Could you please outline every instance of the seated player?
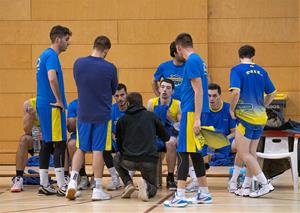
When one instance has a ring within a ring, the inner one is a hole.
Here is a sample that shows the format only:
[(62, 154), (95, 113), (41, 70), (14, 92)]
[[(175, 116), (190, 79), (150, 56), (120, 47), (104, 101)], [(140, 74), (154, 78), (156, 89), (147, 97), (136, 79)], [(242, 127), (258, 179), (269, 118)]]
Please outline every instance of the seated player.
[[(40, 125), (36, 111), (36, 98), (32, 98), (25, 101), (23, 107), (24, 114), (23, 117), (23, 125), (24, 135), (21, 136), (20, 141), (16, 155), (16, 176), (12, 179), (13, 184), (11, 188), (11, 192), (21, 192), (23, 189), (23, 176), (25, 167), (27, 162), (28, 154), (29, 152), (32, 156), (34, 154), (33, 145), (34, 140), (36, 140), (40, 141), (41, 139)], [(38, 137), (33, 139), (33, 135)], [(38, 132), (33, 132), (33, 131), (37, 131)]]
[(112, 181), (108, 184), (107, 189), (108, 190), (113, 191), (111, 190), (116, 190), (121, 187), (119, 176), (113, 164), (113, 160), (112, 153), (117, 151), (117, 148), (115, 140), (116, 128), (116, 124), (120, 117), (124, 115), (127, 108), (127, 103), (126, 99), (127, 93), (127, 89), (125, 85), (119, 82), (116, 93), (114, 94), (114, 98), (116, 102), (112, 106), (112, 151), (103, 151), (103, 155), (104, 161), (107, 167), (112, 178)]
[(157, 144), (159, 152), (166, 152), (166, 158), (168, 169), (168, 175), (166, 181), (168, 190), (176, 190), (177, 187), (174, 178), (174, 172), (176, 164), (177, 153), (176, 152), (177, 142), (176, 135), (173, 134), (173, 123), (179, 121), (181, 113), (180, 108), (180, 101), (172, 98), (172, 96), (175, 87), (174, 82), (170, 79), (163, 79), (160, 84), (159, 91), (159, 97), (148, 100), (148, 104), (147, 109), (155, 113), (160, 119), (166, 128), (168, 132), (172, 137), (168, 143), (164, 143), (160, 138), (157, 138)]
[[(212, 126), (219, 131), (222, 131), (226, 135), (228, 139), (232, 142), (234, 135), (235, 128), (236, 124), (234, 119), (231, 118), (230, 111), (230, 107), (229, 103), (223, 101), (221, 95), (221, 89), (219, 85), (211, 82), (208, 86), (208, 93), (210, 109), (210, 113), (204, 113), (201, 117), (201, 126)], [(191, 192), (197, 191), (198, 186), (198, 182), (196, 176), (194, 172), (193, 166), (190, 166), (189, 170), (189, 174), (192, 178), (192, 182), (187, 186), (186, 191)], [(230, 145), (220, 149), (216, 149), (214, 153), (221, 153), (225, 156), (229, 156), (231, 152), (231, 147)], [(203, 156), (207, 155), (207, 151), (208, 147), (205, 145), (202, 150)]]

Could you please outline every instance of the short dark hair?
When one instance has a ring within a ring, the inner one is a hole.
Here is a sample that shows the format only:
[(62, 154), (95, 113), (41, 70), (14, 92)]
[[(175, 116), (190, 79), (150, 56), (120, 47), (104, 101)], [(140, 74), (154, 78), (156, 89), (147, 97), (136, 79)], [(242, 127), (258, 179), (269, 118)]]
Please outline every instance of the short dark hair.
[(174, 58), (175, 57), (175, 53), (177, 53), (177, 51), (175, 41), (173, 41), (170, 45), (170, 56)]
[(243, 46), (239, 48), (238, 53), (240, 58), (249, 58), (249, 59), (255, 56), (255, 48), (253, 46), (249, 45), (243, 45)]
[(126, 99), (129, 104), (129, 105), (138, 106), (143, 106), (143, 99), (141, 94), (137, 92), (132, 92), (128, 94), (126, 98)]
[(109, 38), (103, 35), (102, 35), (100, 36), (99, 36), (95, 39), (93, 47), (95, 49), (103, 51), (103, 50), (108, 49), (108, 51), (111, 47), (111, 43)]
[(208, 86), (208, 90), (217, 90), (219, 95), (221, 95), (221, 88), (218, 84), (214, 83), (210, 83)]
[(191, 35), (187, 33), (182, 33), (177, 36), (175, 41), (176, 45), (180, 45), (184, 47), (193, 47), (193, 41)]
[(53, 27), (52, 28), (50, 32), (50, 38), (52, 43), (54, 43), (57, 37), (63, 37), (67, 35), (72, 36), (72, 33), (69, 28), (59, 25), (57, 25)]
[(168, 78), (164, 79), (162, 79), (160, 83), (165, 82), (171, 84), (172, 88), (173, 91), (175, 88), (175, 86), (174, 81)]
[(117, 89), (118, 91), (124, 89), (124, 90), (127, 94), (127, 88), (125, 84), (121, 83), (119, 83), (117, 87)]

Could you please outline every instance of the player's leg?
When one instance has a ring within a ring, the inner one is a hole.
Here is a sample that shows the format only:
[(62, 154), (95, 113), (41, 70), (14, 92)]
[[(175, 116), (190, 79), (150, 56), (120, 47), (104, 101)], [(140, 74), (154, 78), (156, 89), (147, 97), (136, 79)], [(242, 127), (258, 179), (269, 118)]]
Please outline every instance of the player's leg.
[(176, 164), (177, 156), (176, 147), (177, 149), (177, 143), (167, 143), (166, 146), (166, 158), (168, 170), (168, 173), (166, 181), (167, 183), (167, 189), (175, 191), (177, 188), (177, 186), (175, 182), (174, 173)]
[(23, 135), (22, 137), (21, 135), (20, 141), (16, 155), (16, 175), (17, 176), (13, 177), (12, 183), (11, 192), (21, 192), (23, 189), (23, 177), (24, 171), (26, 164), (28, 156), (28, 150), (31, 150), (33, 145), (33, 140), (31, 135)]
[(139, 188), (138, 197), (143, 201), (148, 201), (150, 197), (151, 198), (155, 196), (157, 192), (157, 185), (156, 187), (157, 181), (157, 175), (152, 171), (155, 171), (157, 166), (157, 163), (153, 162), (139, 162), (138, 164), (138, 168), (139, 166), (142, 177), (139, 181), (138, 184), (138, 190)]

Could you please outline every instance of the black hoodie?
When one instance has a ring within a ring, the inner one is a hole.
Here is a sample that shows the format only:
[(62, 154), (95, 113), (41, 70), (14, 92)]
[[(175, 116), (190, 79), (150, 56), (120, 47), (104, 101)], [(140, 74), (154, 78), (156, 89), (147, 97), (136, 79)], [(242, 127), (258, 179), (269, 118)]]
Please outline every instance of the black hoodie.
[(160, 138), (165, 142), (169, 140), (170, 137), (166, 131), (164, 126), (156, 115), (152, 112), (147, 111), (143, 106), (129, 106), (127, 110), (123, 116), (118, 120), (116, 127), (116, 139), (117, 145), (123, 159), (134, 161), (138, 161), (157, 162), (158, 158), (158, 154), (156, 140), (156, 135)]

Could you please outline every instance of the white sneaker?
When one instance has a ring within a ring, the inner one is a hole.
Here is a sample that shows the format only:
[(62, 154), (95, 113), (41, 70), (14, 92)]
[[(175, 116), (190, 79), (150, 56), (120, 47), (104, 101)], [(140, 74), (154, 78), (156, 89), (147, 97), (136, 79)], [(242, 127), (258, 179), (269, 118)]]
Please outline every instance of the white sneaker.
[(148, 187), (146, 181), (142, 178), (141, 178), (138, 183), (138, 187), (139, 191), (138, 194), (138, 198), (141, 199), (141, 200), (146, 202), (149, 201), (148, 193), (147, 188)]
[(244, 187), (246, 188), (242, 187), (239, 189), (238, 188), (235, 192), (234, 191), (235, 195), (239, 196), (248, 197), (250, 194), (250, 187)]
[(100, 189), (94, 188), (93, 190), (92, 197), (92, 201), (106, 200), (110, 200), (111, 199), (111, 195), (107, 193), (102, 189)]
[(89, 184), (90, 184), (87, 176), (81, 176), (80, 179), (80, 181), (78, 185), (78, 189), (81, 190), (86, 190), (88, 188)]
[(66, 198), (70, 200), (74, 200), (76, 199), (77, 185), (76, 181), (72, 180), (70, 180), (66, 193)]
[(12, 183), (11, 192), (21, 192), (23, 189), (23, 178), (19, 176), (16, 176), (18, 177), (14, 177), (12, 180)]
[(267, 184), (261, 184), (259, 185), (259, 189), (251, 193), (250, 194), (249, 196), (253, 198), (256, 198), (267, 194), (273, 191), (274, 189), (274, 188), (270, 182), (269, 183), (269, 180)]
[(213, 200), (211, 195), (210, 193), (206, 194), (204, 193), (200, 193), (198, 192), (195, 196), (190, 199), (188, 199), (189, 204), (190, 203), (197, 204), (211, 204)]
[(198, 181), (194, 181), (194, 180), (188, 184), (186, 188), (186, 191), (187, 193), (196, 192), (198, 191), (199, 185)]
[(228, 184), (228, 188), (227, 186), (228, 192), (233, 193), (238, 190), (238, 183), (233, 181), (229, 181)]
[(108, 185), (107, 187), (106, 187), (108, 191), (113, 191), (118, 190), (121, 186), (120, 180), (118, 176), (117, 178), (112, 179), (112, 180)]

